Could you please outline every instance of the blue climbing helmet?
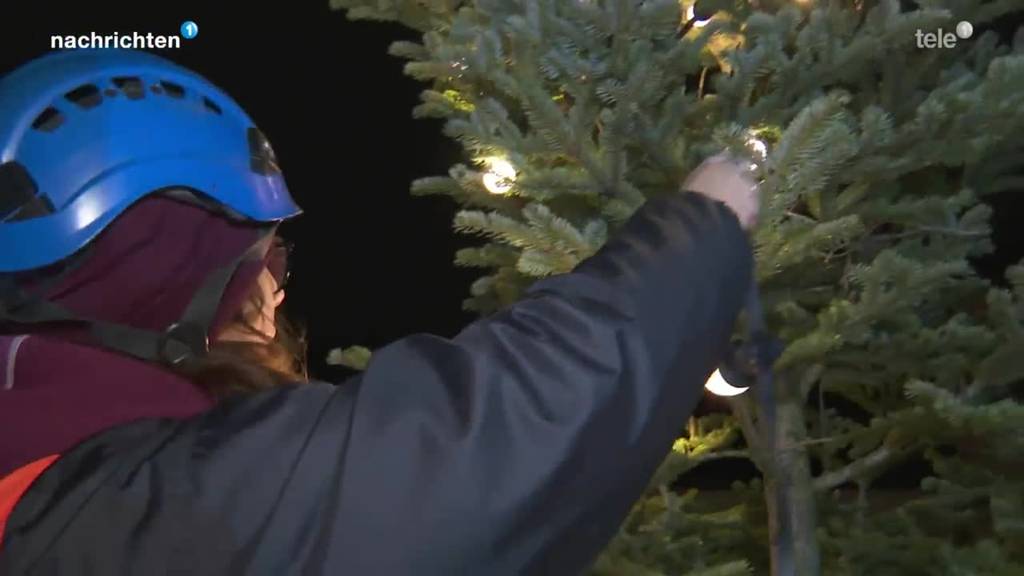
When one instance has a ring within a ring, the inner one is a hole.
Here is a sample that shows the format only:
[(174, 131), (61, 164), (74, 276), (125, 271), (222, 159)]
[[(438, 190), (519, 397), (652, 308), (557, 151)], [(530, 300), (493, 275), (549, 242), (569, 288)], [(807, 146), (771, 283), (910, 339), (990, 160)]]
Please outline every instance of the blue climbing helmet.
[(36, 302), (15, 285), (13, 276), (64, 261), (82, 250), (123, 212), (144, 197), (170, 190), (187, 190), (198, 202), (216, 207), (232, 217), (272, 225), (302, 212), (291, 197), (271, 146), (254, 122), (232, 98), (200, 75), (153, 54), (125, 49), (85, 49), (54, 52), (31, 61), (0, 79), (0, 322), (35, 323), (57, 320), (77, 320), (88, 323), (101, 341), (111, 347), (141, 358), (178, 362), (207, 350), (206, 331), (225, 286), (241, 260), (213, 275), (195, 296), (186, 317), (162, 334), (148, 334), (81, 318), (48, 302)]
[(55, 52), (32, 61), (0, 79), (0, 247), (0, 273), (30, 270), (60, 261), (83, 247), (128, 207), (150, 193), (172, 187), (191, 189), (243, 217), (262, 222), (280, 221), (301, 213), (291, 198), (270, 144), (246, 113), (229, 96), (201, 76), (153, 54), (124, 49), (89, 49)]

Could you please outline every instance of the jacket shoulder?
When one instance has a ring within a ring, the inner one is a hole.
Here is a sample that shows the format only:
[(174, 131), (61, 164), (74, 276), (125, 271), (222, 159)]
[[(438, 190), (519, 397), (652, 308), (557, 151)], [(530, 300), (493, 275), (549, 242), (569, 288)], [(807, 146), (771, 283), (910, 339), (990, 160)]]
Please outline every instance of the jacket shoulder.
[(278, 501), (292, 471), (280, 463), (295, 459), (310, 443), (314, 424), (329, 407), (345, 404), (339, 387), (315, 381), (226, 400), (206, 413), (185, 420), (147, 419), (120, 425), (93, 436), (67, 452), (47, 469), (12, 509), (0, 551), (0, 574), (54, 574), (81, 573), (81, 566), (91, 566), (90, 574), (128, 574), (153, 573), (155, 569), (205, 575), (236, 573), (239, 552), (264, 522), (273, 502)]

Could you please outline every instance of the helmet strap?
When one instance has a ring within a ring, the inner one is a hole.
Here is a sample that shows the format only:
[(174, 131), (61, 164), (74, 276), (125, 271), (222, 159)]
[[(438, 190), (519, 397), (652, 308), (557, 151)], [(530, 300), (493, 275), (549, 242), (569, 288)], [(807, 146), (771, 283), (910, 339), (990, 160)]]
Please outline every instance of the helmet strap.
[(139, 329), (124, 325), (86, 318), (71, 311), (62, 305), (29, 295), (16, 285), (12, 277), (0, 277), (0, 322), (24, 325), (51, 323), (73, 323), (87, 326), (94, 341), (102, 347), (146, 361), (158, 362), (172, 366), (180, 366), (205, 356), (209, 350), (208, 336), (228, 284), (239, 266), (245, 262), (261, 260), (276, 228), (269, 227), (250, 248), (233, 260), (210, 273), (200, 288), (193, 296), (181, 317), (162, 332)]

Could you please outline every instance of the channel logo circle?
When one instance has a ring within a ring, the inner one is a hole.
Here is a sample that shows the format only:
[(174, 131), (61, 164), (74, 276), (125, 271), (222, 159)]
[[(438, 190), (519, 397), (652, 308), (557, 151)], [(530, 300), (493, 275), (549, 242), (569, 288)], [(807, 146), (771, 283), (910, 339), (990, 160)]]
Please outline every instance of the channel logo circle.
[(955, 29), (956, 35), (961, 39), (966, 39), (970, 38), (973, 34), (973, 28), (972, 24), (966, 21), (962, 21), (957, 24)]
[(180, 33), (183, 38), (188, 39), (192, 39), (196, 37), (198, 33), (198, 25), (193, 21), (190, 20), (183, 22), (180, 28)]

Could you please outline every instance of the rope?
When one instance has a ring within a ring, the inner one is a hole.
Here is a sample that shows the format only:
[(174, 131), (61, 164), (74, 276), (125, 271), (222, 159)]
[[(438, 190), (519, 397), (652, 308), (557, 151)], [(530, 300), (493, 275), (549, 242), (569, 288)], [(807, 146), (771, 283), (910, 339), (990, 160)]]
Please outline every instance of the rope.
[[(767, 441), (766, 446), (769, 454), (777, 455), (778, 441), (776, 425), (776, 407), (772, 368), (781, 351), (780, 343), (767, 330), (764, 319), (763, 311), (757, 286), (755, 281), (748, 295), (747, 307), (748, 317), (748, 347), (756, 368), (756, 389), (761, 416), (760, 420), (762, 437)], [(778, 526), (777, 576), (789, 576), (795, 574), (793, 537), (787, 512), (788, 502), (785, 493), (781, 490), (775, 490), (776, 515)]]

